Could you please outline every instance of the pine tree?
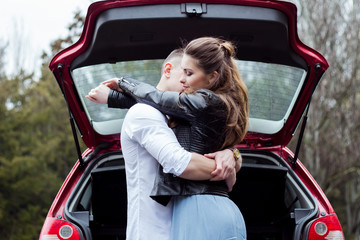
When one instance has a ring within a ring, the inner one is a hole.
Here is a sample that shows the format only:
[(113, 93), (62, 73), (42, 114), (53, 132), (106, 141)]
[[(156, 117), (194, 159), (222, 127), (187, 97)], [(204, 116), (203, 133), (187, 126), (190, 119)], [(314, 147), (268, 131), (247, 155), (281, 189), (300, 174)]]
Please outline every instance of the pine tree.
[[(0, 235), (2, 239), (37, 239), (49, 208), (66, 176), (77, 159), (70, 126), (68, 120), (68, 113), (64, 99), (54, 77), (48, 68), (49, 58), (47, 54), (43, 54), (43, 62), (40, 79), (34, 79), (34, 74), (28, 74), (20, 69), (19, 73), (9, 79), (5, 77), (5, 73), (0, 72), (0, 88), (0, 138)], [(83, 18), (76, 12), (73, 24), (69, 25), (69, 37), (52, 42), (52, 56), (63, 47), (70, 44), (78, 35), (79, 29), (83, 23)], [(2, 67), (3, 48), (0, 47), (0, 71)]]

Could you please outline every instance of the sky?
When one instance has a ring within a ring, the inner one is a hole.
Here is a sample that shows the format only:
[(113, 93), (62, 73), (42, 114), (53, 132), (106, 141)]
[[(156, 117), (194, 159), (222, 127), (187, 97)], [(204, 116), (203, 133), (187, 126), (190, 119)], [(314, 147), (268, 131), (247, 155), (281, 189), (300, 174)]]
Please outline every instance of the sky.
[[(16, 68), (20, 65), (30, 72), (39, 69), (41, 64), (40, 57), (43, 51), (50, 52), (50, 43), (58, 38), (67, 36), (68, 31), (67, 27), (72, 22), (75, 10), (80, 10), (85, 15), (89, 5), (96, 0), (5, 0), (0, 0), (0, 7), (1, 11), (0, 18), (0, 46), (6, 44), (5, 55), (5, 67), (6, 73), (10, 75), (16, 72)], [(19, 50), (21, 53), (18, 62), (14, 60), (14, 57)]]

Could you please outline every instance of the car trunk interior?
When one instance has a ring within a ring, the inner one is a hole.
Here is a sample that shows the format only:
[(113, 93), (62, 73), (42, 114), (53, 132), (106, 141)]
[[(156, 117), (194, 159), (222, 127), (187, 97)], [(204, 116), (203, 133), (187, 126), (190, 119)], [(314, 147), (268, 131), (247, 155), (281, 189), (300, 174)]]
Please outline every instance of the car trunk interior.
[[(247, 151), (242, 153), (243, 159), (243, 165), (237, 176), (237, 182), (229, 197), (236, 203), (244, 216), (248, 239), (292, 239), (296, 229), (301, 228), (302, 224), (307, 221), (316, 209), (314, 202), (306, 191), (291, 173), (282, 160), (274, 155), (262, 152)], [(100, 159), (95, 159), (76, 187), (77, 194), (69, 198), (66, 210), (66, 218), (80, 226), (88, 239), (125, 239), (126, 234), (127, 204), (126, 184), (124, 164), (121, 154), (104, 157)]]

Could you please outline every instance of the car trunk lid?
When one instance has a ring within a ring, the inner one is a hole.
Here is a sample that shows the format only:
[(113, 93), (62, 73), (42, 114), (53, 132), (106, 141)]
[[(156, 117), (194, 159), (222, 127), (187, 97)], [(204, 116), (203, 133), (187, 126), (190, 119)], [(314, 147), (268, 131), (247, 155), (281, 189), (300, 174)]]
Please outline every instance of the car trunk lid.
[(321, 77), (328, 67), (328, 63), (322, 55), (302, 43), (298, 38), (297, 31), (296, 6), (289, 2), (256, 0), (206, 1), (199, 3), (191, 1), (154, 1), (148, 2), (133, 0), (105, 1), (91, 4), (88, 10), (82, 35), (76, 43), (56, 54), (48, 66), (53, 72), (68, 103), (70, 114), (75, 120), (84, 142), (89, 148), (93, 148), (105, 142), (119, 141), (122, 122), (127, 110), (109, 109), (105, 106), (93, 103), (85, 98), (89, 90), (95, 87), (101, 82), (110, 78), (128, 75), (153, 84), (160, 78), (160, 69), (162, 61), (170, 51), (180, 46), (183, 40), (189, 41), (199, 36), (219, 36), (236, 43), (239, 70), (249, 89), (250, 104), (250, 126), (245, 141), (255, 147), (282, 145), (286, 146), (291, 139)]

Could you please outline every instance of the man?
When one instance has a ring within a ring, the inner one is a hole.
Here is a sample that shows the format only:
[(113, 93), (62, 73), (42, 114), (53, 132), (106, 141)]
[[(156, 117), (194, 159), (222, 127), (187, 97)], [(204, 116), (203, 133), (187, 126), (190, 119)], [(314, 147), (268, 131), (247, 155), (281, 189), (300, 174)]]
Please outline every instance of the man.
[[(159, 162), (161, 164), (165, 172), (170, 173), (183, 178), (194, 180), (205, 180), (209, 179), (218, 180), (226, 179), (230, 190), (235, 182), (235, 165), (232, 152), (227, 150), (207, 155), (209, 157), (214, 157), (215, 161), (198, 154), (185, 151), (178, 142), (173, 132), (167, 125), (167, 118), (160, 112), (151, 106), (143, 104), (136, 104), (130, 109), (125, 118), (122, 129), (121, 140), (125, 160), (128, 191), (128, 218), (127, 239), (170, 239), (171, 220), (172, 210), (172, 202), (165, 206), (156, 202), (149, 197), (153, 186)], [(158, 90), (180, 92), (182, 88), (179, 80), (182, 73), (180, 66), (182, 55), (182, 51), (174, 50), (164, 62), (162, 69), (162, 73), (161, 78), (157, 86)], [(109, 96), (120, 92), (110, 91), (110, 88), (120, 90), (115, 79), (106, 82), (90, 92), (87, 98), (98, 103), (108, 103), (111, 108), (112, 105)], [(216, 161), (219, 163), (216, 170)], [(225, 158), (224, 162), (220, 161)]]

